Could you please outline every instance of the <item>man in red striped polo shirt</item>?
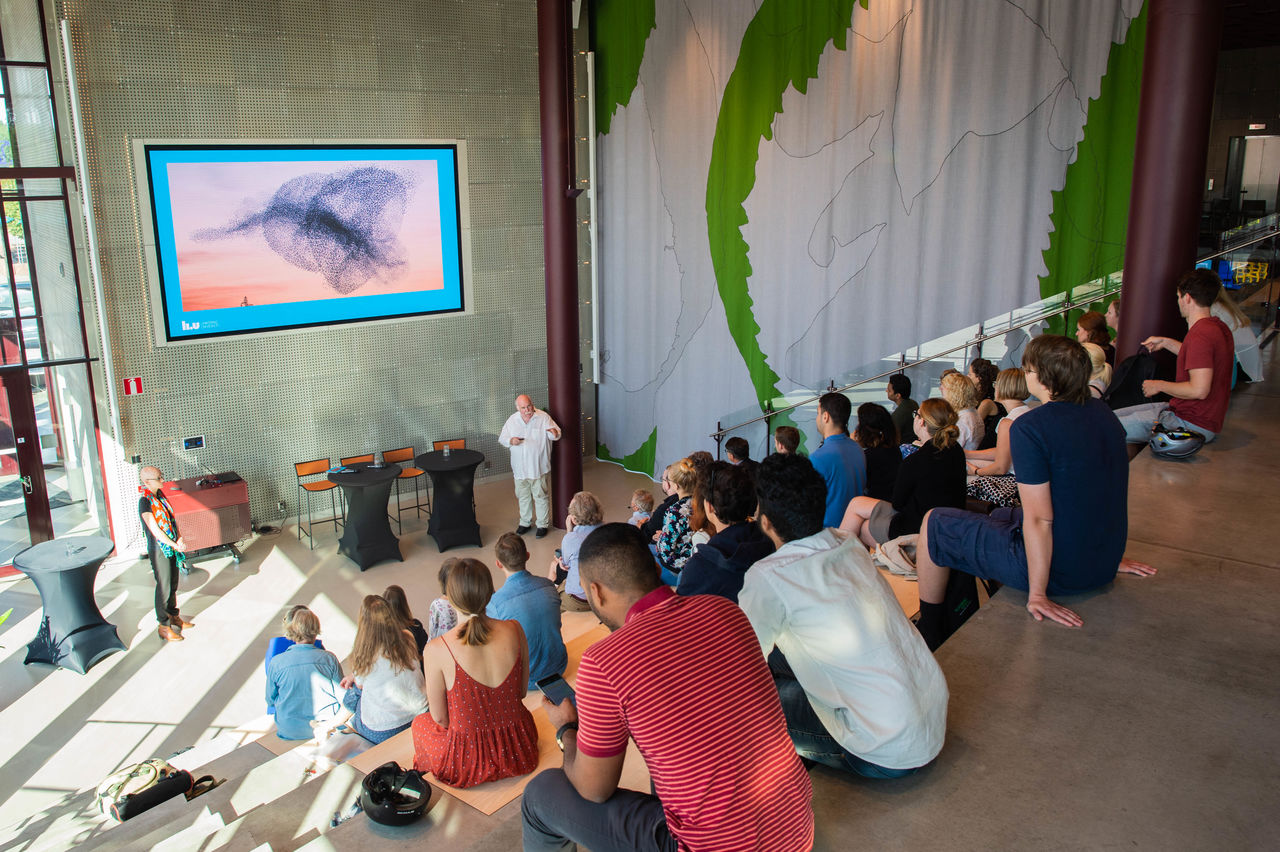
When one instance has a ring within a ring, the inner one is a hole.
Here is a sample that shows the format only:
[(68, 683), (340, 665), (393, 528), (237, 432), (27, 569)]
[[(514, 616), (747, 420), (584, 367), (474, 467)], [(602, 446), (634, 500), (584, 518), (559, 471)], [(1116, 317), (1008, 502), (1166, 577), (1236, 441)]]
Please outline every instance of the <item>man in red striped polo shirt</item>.
[[(814, 841), (810, 782), (790, 740), (777, 692), (750, 623), (735, 604), (716, 595), (677, 597), (661, 580), (642, 534), (628, 523), (604, 524), (586, 539), (580, 553), (580, 573), (591, 609), (614, 633), (586, 649), (578, 671), (576, 703), (544, 704), (564, 749), (564, 769), (548, 770), (530, 781), (522, 802), (524, 850), (562, 850), (579, 843), (595, 852), (642, 850), (768, 850), (774, 852), (809, 849)], [(650, 771), (656, 795), (618, 788), (628, 739), (634, 739)]]

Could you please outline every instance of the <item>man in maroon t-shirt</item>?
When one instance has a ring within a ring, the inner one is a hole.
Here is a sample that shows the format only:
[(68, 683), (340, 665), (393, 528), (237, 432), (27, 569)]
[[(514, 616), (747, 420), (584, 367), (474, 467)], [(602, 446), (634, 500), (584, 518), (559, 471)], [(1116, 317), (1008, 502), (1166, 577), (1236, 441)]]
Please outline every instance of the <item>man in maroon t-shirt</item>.
[(1232, 371), (1234, 366), (1234, 341), (1232, 332), (1222, 321), (1211, 315), (1210, 309), (1221, 287), (1221, 280), (1209, 269), (1196, 269), (1182, 276), (1177, 285), (1178, 309), (1190, 327), (1184, 341), (1154, 335), (1142, 343), (1150, 350), (1164, 349), (1177, 355), (1176, 381), (1146, 380), (1142, 386), (1144, 396), (1151, 397), (1164, 392), (1173, 398), (1169, 403), (1149, 403), (1119, 409), (1115, 412), (1125, 429), (1127, 440), (1133, 444), (1147, 443), (1157, 422), (1167, 429), (1187, 429), (1203, 435), (1206, 441), (1213, 441), (1222, 429), (1230, 396)]
[[(594, 530), (581, 547), (579, 569), (590, 607), (613, 632), (584, 652), (576, 680), (576, 702), (543, 703), (565, 753), (563, 769), (547, 770), (532, 780), (523, 795), (523, 850), (562, 850), (575, 843), (597, 852), (724, 849), (787, 852), (811, 849), (814, 832), (810, 781), (793, 746), (773, 680), (749, 620), (733, 602), (716, 595), (676, 596), (661, 580), (642, 534), (630, 524), (612, 523)], [(618, 787), (629, 739), (634, 740), (650, 772), (655, 795)]]

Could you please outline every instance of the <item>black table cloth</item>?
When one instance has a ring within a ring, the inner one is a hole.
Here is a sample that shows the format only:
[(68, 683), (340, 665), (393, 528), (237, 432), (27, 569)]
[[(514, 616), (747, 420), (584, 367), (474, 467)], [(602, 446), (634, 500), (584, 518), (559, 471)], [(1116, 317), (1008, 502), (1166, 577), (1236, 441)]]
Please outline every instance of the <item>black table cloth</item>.
[(486, 457), (480, 451), (466, 449), (456, 449), (447, 456), (441, 451), (427, 452), (416, 457), (416, 465), (431, 476), (433, 487), (432, 511), (427, 532), (436, 540), (440, 552), (452, 546), (464, 544), (481, 545), (481, 537), (474, 510), (474, 472)]
[(402, 469), (399, 464), (389, 463), (381, 468), (374, 468), (368, 463), (350, 465), (351, 473), (330, 473), (328, 479), (343, 488), (347, 506), (347, 516), (338, 550), (358, 565), (362, 571), (379, 562), (392, 559), (403, 561), (398, 540), (391, 530), (387, 510), (392, 486)]
[(114, 652), (127, 649), (118, 636), (116, 627), (105, 620), (96, 604), (93, 589), (98, 568), (114, 549), (113, 540), (99, 536), (76, 536), (39, 543), (16, 555), (12, 564), (32, 580), (40, 594), (43, 608), (42, 624), (36, 638), (29, 643), (25, 664), (42, 663), (63, 667), (83, 674), (99, 661)]

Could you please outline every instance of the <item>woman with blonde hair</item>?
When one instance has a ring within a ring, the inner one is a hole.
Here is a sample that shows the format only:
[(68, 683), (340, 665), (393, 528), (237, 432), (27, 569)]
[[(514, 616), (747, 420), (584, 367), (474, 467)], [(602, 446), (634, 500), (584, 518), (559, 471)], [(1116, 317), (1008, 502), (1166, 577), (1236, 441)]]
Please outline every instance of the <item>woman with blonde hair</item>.
[[(903, 460), (894, 486), (892, 500), (886, 501), (860, 495), (851, 500), (839, 527), (859, 538), (869, 549), (899, 536), (918, 533), (925, 513), (934, 508), (944, 507), (964, 509), (965, 505), (965, 470), (964, 451), (960, 448), (956, 413), (947, 400), (932, 398), (922, 402), (913, 419), (913, 430), (922, 444), (921, 449)], [(968, 383), (967, 377), (958, 376)]]
[(678, 585), (679, 573), (693, 551), (691, 522), (692, 506), (692, 497), (697, 481), (696, 467), (692, 459), (686, 458), (668, 467), (663, 477), (670, 481), (678, 499), (667, 512), (662, 529), (655, 538), (655, 553), (661, 569), (663, 582), (673, 586)]
[(978, 449), (985, 435), (985, 427), (982, 419), (977, 412), (978, 398), (977, 388), (969, 377), (957, 371), (943, 376), (940, 382), (940, 393), (956, 413), (961, 445), (964, 451)]
[(599, 500), (592, 492), (580, 491), (574, 495), (568, 506), (566, 522), (567, 530), (560, 547), (550, 566), (549, 579), (558, 584), (563, 581), (563, 589), (560, 596), (562, 610), (572, 612), (585, 612), (590, 610), (579, 575), (578, 553), (587, 536), (603, 523), (603, 511)]
[[(348, 717), (356, 733), (375, 745), (408, 728), (416, 716), (427, 709), (423, 675), (413, 638), (383, 598), (370, 594), (362, 601), (353, 649), (346, 663), (351, 674), (341, 682), (347, 690), (342, 703), (350, 712)], [(335, 720), (335, 725), (345, 722), (346, 718)]]
[(1107, 362), (1103, 348), (1091, 342), (1084, 342), (1083, 345), (1089, 356), (1091, 367), (1091, 373), (1088, 385), (1092, 398), (1101, 398), (1110, 384), (1112, 373), (1112, 368)]
[(1019, 506), (1011, 452), (1011, 428), (1014, 421), (1031, 409), (1025, 404), (1030, 395), (1024, 372), (1019, 368), (1009, 368), (1000, 372), (995, 383), (995, 393), (1007, 410), (1007, 414), (997, 423), (995, 448), (965, 452), (967, 472), (975, 477), (967, 485), (967, 496), (989, 501), (1000, 506)]
[(460, 559), (448, 576), (446, 594), (461, 619), (458, 627), (428, 643), (425, 655), (426, 687), (431, 709), (413, 720), (414, 769), (432, 773), (443, 783), (463, 788), (486, 782), (526, 774), (537, 767), (539, 752), (536, 724), (522, 701), (529, 677), (528, 648), (523, 630), (516, 620), (495, 620), (484, 613), (494, 590), (489, 568), (474, 558)]
[[(1212, 315), (1223, 321), (1233, 333), (1236, 366), (1242, 371), (1248, 381), (1260, 381), (1264, 378), (1258, 338), (1253, 331), (1251, 320), (1242, 311), (1226, 291), (1225, 287), (1221, 287), (1210, 310)], [(1235, 380), (1233, 372), (1233, 387)]]
[(307, 606), (295, 605), (282, 618), (283, 632), (290, 645), (268, 661), (266, 699), (269, 707), (274, 707), (278, 738), (285, 740), (307, 740), (313, 736), (313, 721), (322, 723), (342, 711), (341, 694), (342, 669), (335, 655), (316, 644), (321, 626), (318, 618)]

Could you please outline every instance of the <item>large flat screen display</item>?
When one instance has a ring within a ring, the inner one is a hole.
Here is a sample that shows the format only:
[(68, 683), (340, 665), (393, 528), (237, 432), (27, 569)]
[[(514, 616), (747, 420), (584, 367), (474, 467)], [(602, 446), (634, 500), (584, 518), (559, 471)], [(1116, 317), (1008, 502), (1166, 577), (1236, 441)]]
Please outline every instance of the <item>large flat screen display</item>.
[(155, 333), (161, 343), (382, 319), (465, 311), (465, 197), (461, 194), (464, 151), (461, 142), (374, 144), (203, 144), (140, 142), (146, 180), (144, 200), (148, 201), (155, 235), (154, 289), (162, 312)]

